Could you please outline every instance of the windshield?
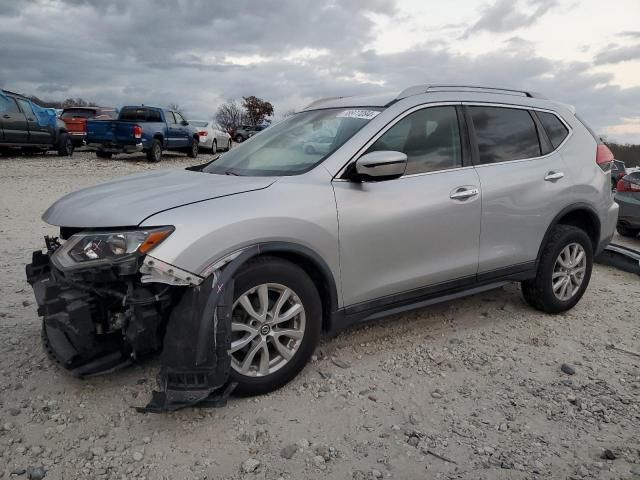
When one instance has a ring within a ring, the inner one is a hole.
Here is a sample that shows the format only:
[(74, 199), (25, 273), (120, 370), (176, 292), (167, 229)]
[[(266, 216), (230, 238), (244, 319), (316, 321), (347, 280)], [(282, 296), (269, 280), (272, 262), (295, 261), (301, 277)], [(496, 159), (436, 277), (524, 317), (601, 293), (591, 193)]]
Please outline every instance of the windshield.
[(262, 131), (232, 150), (226, 153), (202, 170), (207, 173), (255, 176), (270, 176), (293, 175), (309, 170), (329, 156), (379, 113), (380, 109), (371, 108), (361, 109), (349, 109), (341, 108), (302, 112), (288, 118), (277, 124)]
[(202, 121), (191, 121), (190, 119), (189, 124), (196, 127), (206, 127), (208, 122)]

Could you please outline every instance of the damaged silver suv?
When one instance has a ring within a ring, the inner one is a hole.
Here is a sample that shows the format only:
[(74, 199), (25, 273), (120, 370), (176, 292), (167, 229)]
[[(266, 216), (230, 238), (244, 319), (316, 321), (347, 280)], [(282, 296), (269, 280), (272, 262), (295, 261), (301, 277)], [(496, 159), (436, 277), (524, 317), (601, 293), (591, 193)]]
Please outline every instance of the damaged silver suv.
[(482, 87), (422, 85), (395, 94), (320, 100), (205, 165), (133, 175), (72, 193), (53, 203), (42, 219), (60, 228), (59, 236), (46, 238), (46, 251), (36, 251), (27, 270), (43, 320), (42, 338), (49, 355), (75, 375), (87, 376), (113, 370), (147, 355), (161, 351), (160, 389), (146, 408), (151, 411), (166, 411), (221, 397), (233, 389), (240, 394), (264, 394), (290, 381), (305, 366), (323, 332), (331, 332), (363, 321), (502, 286), (507, 282), (520, 281), (525, 301), (548, 314), (565, 311), (578, 303), (589, 283), (593, 258), (612, 238), (618, 211), (610, 193), (611, 154), (576, 116), (572, 108), (527, 92)]

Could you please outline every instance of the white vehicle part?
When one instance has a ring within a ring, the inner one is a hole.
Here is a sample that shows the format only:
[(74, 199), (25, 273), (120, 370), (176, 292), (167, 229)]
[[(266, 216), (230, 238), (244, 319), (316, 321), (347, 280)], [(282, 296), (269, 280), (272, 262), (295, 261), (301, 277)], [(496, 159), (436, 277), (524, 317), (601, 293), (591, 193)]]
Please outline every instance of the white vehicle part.
[(139, 270), (142, 275), (141, 280), (142, 283), (160, 283), (177, 286), (196, 286), (201, 284), (203, 280), (202, 277), (176, 267), (151, 256), (147, 256), (144, 261)]

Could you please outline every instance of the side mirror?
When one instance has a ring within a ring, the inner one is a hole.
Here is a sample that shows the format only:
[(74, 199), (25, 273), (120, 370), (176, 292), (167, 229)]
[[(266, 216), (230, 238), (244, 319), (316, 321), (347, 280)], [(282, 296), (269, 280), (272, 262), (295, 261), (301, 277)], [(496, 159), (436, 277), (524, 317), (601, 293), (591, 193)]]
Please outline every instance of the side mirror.
[(181, 122), (182, 126), (187, 126), (189, 125), (188, 121), (184, 120)]
[(407, 163), (407, 155), (401, 152), (395, 151), (375, 151), (362, 156), (356, 161), (355, 168), (355, 180), (368, 181), (377, 181), (388, 180), (398, 178), (405, 174)]

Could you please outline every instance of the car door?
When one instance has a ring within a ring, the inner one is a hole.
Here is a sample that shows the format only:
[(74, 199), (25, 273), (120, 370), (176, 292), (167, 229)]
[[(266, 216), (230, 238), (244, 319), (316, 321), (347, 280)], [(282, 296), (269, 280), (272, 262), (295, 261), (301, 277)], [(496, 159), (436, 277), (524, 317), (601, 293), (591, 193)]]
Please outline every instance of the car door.
[(174, 112), (176, 120), (177, 137), (180, 137), (179, 144), (180, 147), (188, 147), (191, 143), (191, 128), (188, 124), (184, 125), (186, 121), (182, 115), (178, 112)]
[(6, 95), (3, 105), (3, 109), (0, 113), (0, 119), (4, 136), (4, 143), (28, 144), (29, 140), (29, 134), (27, 121), (25, 115), (19, 108), (14, 98)]
[(334, 180), (333, 184), (337, 203), (344, 305), (351, 306), (375, 300), (389, 304), (440, 291), (465, 282), (473, 283), (477, 271), (481, 208), (478, 177), (473, 167), (467, 163), (467, 144), (461, 132), (465, 131), (461, 110), (453, 104), (418, 108), (405, 114), (371, 140), (359, 155), (377, 150), (392, 150), (404, 152), (408, 158), (407, 170), (403, 177), (392, 180), (360, 183), (341, 179)]
[[(470, 105), (465, 107), (477, 158), (476, 170), (480, 179), (482, 194), (482, 215), (479, 262), (479, 278), (533, 268), (543, 237), (554, 218), (570, 200), (566, 187), (568, 183), (567, 174), (561, 155), (553, 146), (534, 112), (526, 108), (484, 105)], [(564, 140), (570, 131), (556, 116), (561, 128), (565, 129)]]
[(49, 125), (40, 126), (37, 118), (29, 101), (18, 98), (17, 101), (26, 118), (29, 134), (29, 143), (33, 144), (46, 145), (51, 145), (53, 140), (52, 135)]
[(168, 148), (179, 148), (181, 141), (181, 134), (178, 127), (174, 113), (170, 111), (164, 111), (167, 127), (167, 133), (166, 144)]

